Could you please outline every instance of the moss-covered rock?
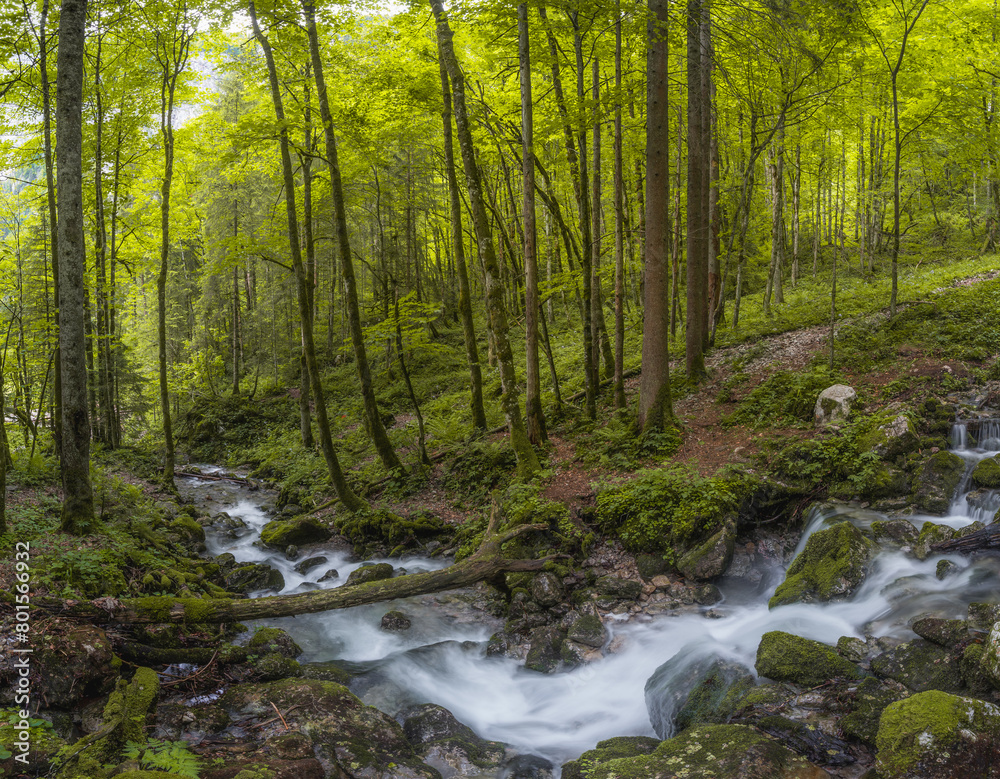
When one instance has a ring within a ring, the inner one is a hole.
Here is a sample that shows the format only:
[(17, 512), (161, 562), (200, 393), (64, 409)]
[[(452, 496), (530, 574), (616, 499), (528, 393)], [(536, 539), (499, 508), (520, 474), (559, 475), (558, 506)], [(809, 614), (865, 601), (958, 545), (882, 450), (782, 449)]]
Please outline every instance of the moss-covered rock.
[(861, 451), (872, 451), (882, 459), (889, 460), (915, 451), (919, 446), (919, 437), (910, 419), (905, 415), (901, 414), (880, 424), (876, 424), (870, 431), (859, 438), (858, 444)]
[(296, 518), (273, 520), (265, 525), (261, 532), (260, 538), (263, 543), (273, 548), (283, 549), (290, 545), (300, 546), (312, 543), (316, 543), (328, 540), (333, 534), (317, 517), (301, 516)]
[(275, 652), (289, 658), (295, 658), (302, 654), (302, 649), (287, 632), (279, 628), (271, 627), (265, 627), (257, 630), (246, 644), (247, 648), (256, 652)]
[(506, 750), (502, 743), (485, 740), (476, 735), (470, 728), (460, 722), (445, 708), (432, 704), (424, 704), (403, 713), (398, 717), (403, 721), (403, 730), (407, 738), (427, 764), (440, 771), (443, 776), (457, 777), (495, 775), (503, 761)]
[(941, 525), (928, 521), (923, 524), (917, 541), (912, 548), (912, 552), (917, 559), (924, 560), (932, 554), (931, 545), (954, 538), (958, 531), (946, 525)]
[(603, 576), (598, 578), (595, 584), (595, 589), (599, 595), (624, 600), (636, 600), (641, 594), (642, 590), (642, 586), (638, 581), (612, 576)]
[(912, 523), (905, 519), (898, 518), (881, 521), (874, 521), (871, 526), (871, 532), (874, 539), (880, 543), (890, 546), (911, 546), (917, 542), (919, 535), (919, 531)]
[(233, 568), (224, 576), (224, 584), (227, 590), (234, 592), (246, 593), (261, 590), (272, 590), (279, 591), (284, 588), (285, 584), (284, 578), (280, 571), (264, 563), (251, 563)]
[(563, 599), (564, 591), (561, 581), (555, 574), (545, 571), (534, 576), (531, 581), (530, 590), (532, 599), (543, 607), (550, 607), (558, 603)]
[(983, 671), (998, 689), (1000, 689), (1000, 620), (992, 626), (985, 644), (981, 662)]
[[(31, 666), (37, 677), (32, 686), (33, 693), (52, 707), (69, 709), (85, 698), (94, 697), (109, 691), (117, 674), (113, 662), (112, 645), (105, 632), (95, 626), (55, 624), (42, 634), (32, 635), (33, 652)], [(0, 663), (0, 703), (12, 704), (17, 677), (17, 671), (12, 662)]]
[(0, 775), (14, 777), (23, 775), (30, 776), (47, 776), (52, 759), (65, 742), (56, 732), (52, 725), (45, 720), (31, 716), (22, 719), (20, 709), (0, 710), (0, 754), (7, 753), (9, 757), (0, 757)]
[(731, 562), (735, 548), (736, 528), (735, 521), (726, 521), (719, 530), (707, 539), (682, 555), (677, 563), (677, 569), (685, 578), (695, 581), (707, 581), (723, 575)]
[(397, 556), (410, 549), (418, 548), (432, 540), (441, 540), (447, 538), (452, 530), (446, 522), (426, 512), (407, 517), (402, 517), (385, 510), (372, 508), (352, 513), (342, 512), (335, 518), (336, 530), (349, 540), (358, 555), (367, 556), (382, 554)]
[(950, 620), (934, 617), (925, 617), (913, 622), (912, 629), (917, 635), (942, 647), (949, 649), (957, 646), (969, 639), (969, 623), (965, 620)]
[(645, 581), (650, 581), (657, 576), (666, 574), (670, 569), (669, 563), (662, 554), (652, 554), (644, 553), (636, 555), (636, 566), (640, 576)]
[(920, 510), (930, 514), (944, 516), (948, 512), (953, 495), (960, 482), (965, 469), (965, 461), (959, 456), (949, 451), (940, 451), (928, 457), (919, 470), (915, 480), (916, 490), (913, 497), (914, 503)]
[(621, 736), (598, 742), (596, 748), (585, 752), (577, 759), (563, 763), (561, 775), (562, 779), (587, 779), (590, 769), (608, 761), (651, 754), (661, 743), (660, 739), (638, 736)]
[(962, 677), (970, 695), (976, 697), (996, 700), (996, 693), (993, 682), (983, 666), (983, 659), (985, 652), (985, 647), (981, 644), (970, 644), (963, 651), (959, 666)]
[(868, 563), (877, 547), (863, 536), (860, 530), (848, 522), (841, 522), (831, 527), (817, 532), (809, 537), (803, 550), (795, 559), (787, 571), (785, 580), (776, 590), (769, 603), (770, 608), (790, 603), (820, 601), (828, 601), (849, 596), (859, 586), (866, 576)]
[(204, 542), (206, 537), (204, 529), (200, 524), (187, 514), (179, 514), (176, 520), (170, 523), (168, 527), (179, 534), (184, 539), (191, 542)]
[(588, 779), (817, 779), (828, 776), (826, 772), (772, 739), (748, 727), (740, 725), (706, 725), (690, 728), (675, 738), (662, 742), (650, 755), (609, 760), (593, 767), (587, 773)]
[(567, 634), (568, 639), (592, 648), (598, 649), (602, 648), (608, 637), (608, 632), (598, 616), (592, 615), (583, 615), (574, 620), (569, 627)]
[(560, 662), (561, 656), (560, 650), (565, 636), (557, 627), (539, 627), (530, 633), (530, 644), (524, 668), (545, 673), (550, 673), (556, 670)]
[(994, 603), (978, 602), (974, 602), (969, 604), (967, 611), (969, 624), (972, 629), (987, 631), (991, 630), (994, 624), (1000, 620), (1000, 604)]
[(910, 692), (899, 682), (882, 680), (875, 677), (869, 677), (862, 680), (856, 687), (847, 704), (849, 710), (838, 722), (841, 732), (846, 736), (874, 746), (881, 714), (888, 705), (909, 696)]
[(822, 427), (847, 421), (850, 417), (853, 406), (857, 398), (857, 392), (849, 385), (835, 384), (822, 391), (817, 398), (814, 409), (814, 420), (817, 427)]
[(391, 563), (378, 563), (371, 565), (364, 565), (353, 571), (349, 575), (345, 586), (350, 586), (388, 579), (393, 577), (395, 571)]
[(857, 761), (849, 752), (848, 744), (814, 725), (779, 715), (767, 715), (755, 721), (754, 727), (775, 738), (799, 754), (820, 765), (839, 767), (853, 764)]
[(889, 705), (881, 716), (876, 742), (878, 749), (876, 767), (882, 779), (965, 779), (991, 776), (1000, 754), (1000, 709), (988, 703), (935, 690), (930, 690)]
[(960, 655), (923, 639), (918, 638), (895, 647), (873, 658), (871, 662), (871, 671), (882, 677), (896, 680), (915, 692), (921, 692), (933, 689), (954, 692), (963, 691), (964, 685), (959, 666)]
[(971, 477), (973, 484), (977, 487), (992, 489), (1000, 488), (1000, 460), (996, 456), (991, 458), (987, 458), (979, 462), (972, 471)]
[(859, 679), (865, 675), (862, 669), (841, 656), (831, 647), (825, 644), (781, 631), (771, 631), (763, 635), (757, 651), (755, 668), (760, 675), (776, 681), (787, 681), (812, 687), (834, 678)]

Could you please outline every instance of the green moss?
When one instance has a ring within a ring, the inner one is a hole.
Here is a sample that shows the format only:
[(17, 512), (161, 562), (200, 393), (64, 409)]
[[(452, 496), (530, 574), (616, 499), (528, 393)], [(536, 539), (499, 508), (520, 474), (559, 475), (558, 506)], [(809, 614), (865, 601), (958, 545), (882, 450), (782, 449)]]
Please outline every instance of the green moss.
[(810, 536), (803, 551), (796, 557), (787, 572), (785, 581), (777, 588), (769, 603), (769, 608), (795, 602), (826, 601), (850, 595), (865, 578), (867, 564), (874, 552), (876, 546), (863, 536), (858, 529), (848, 522), (841, 522), (831, 527), (817, 532)]
[(651, 754), (662, 743), (656, 738), (638, 736), (622, 736), (598, 742), (596, 748), (585, 752), (577, 759), (566, 763), (562, 767), (562, 779), (584, 779), (590, 775), (590, 769), (608, 761)]
[(839, 726), (844, 735), (874, 745), (880, 717), (887, 706), (910, 694), (899, 685), (884, 682), (874, 677), (868, 677), (859, 683), (848, 705), (850, 711), (840, 719)]
[(878, 749), (877, 768), (882, 779), (900, 779), (914, 774), (918, 765), (943, 765), (952, 757), (951, 753), (966, 739), (961, 731), (968, 731), (973, 742), (984, 737), (997, 738), (1000, 734), (1000, 714), (996, 707), (981, 701), (932, 690), (917, 694), (887, 706), (881, 717), (876, 742)]
[(914, 500), (917, 506), (922, 510), (932, 514), (944, 515), (948, 511), (952, 496), (960, 482), (965, 469), (965, 460), (950, 451), (940, 451), (930, 456), (922, 466), (915, 480), (916, 489)]
[(421, 513), (408, 517), (402, 517), (386, 510), (373, 508), (351, 513), (339, 513), (334, 522), (338, 532), (349, 540), (357, 553), (364, 556), (392, 553), (398, 555), (409, 549), (418, 548), (432, 540), (442, 540), (450, 534), (450, 528), (444, 521), (428, 513)]
[(987, 458), (979, 462), (972, 471), (971, 478), (973, 483), (976, 487), (980, 487), (992, 489), (1000, 488), (1000, 461), (995, 457), (993, 458)]
[(837, 654), (833, 648), (825, 644), (780, 631), (772, 631), (764, 634), (758, 647), (755, 668), (760, 675), (778, 681), (788, 681), (810, 687), (816, 686), (834, 678), (861, 679), (865, 673), (856, 665)]
[(186, 514), (180, 514), (174, 521), (170, 523), (169, 527), (180, 532), (185, 537), (189, 540), (202, 542), (206, 539), (204, 528), (196, 522), (193, 518)]
[(266, 524), (261, 532), (261, 541), (268, 546), (283, 549), (289, 545), (302, 545), (324, 541), (330, 538), (332, 534), (328, 528), (319, 520), (313, 517), (304, 516), (286, 520), (274, 520)]

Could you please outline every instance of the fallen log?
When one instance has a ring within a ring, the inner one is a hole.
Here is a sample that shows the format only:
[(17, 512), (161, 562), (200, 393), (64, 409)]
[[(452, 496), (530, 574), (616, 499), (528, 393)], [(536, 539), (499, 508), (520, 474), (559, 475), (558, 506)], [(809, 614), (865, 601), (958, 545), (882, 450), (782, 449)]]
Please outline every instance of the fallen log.
[(252, 490), (256, 490), (259, 486), (249, 478), (225, 475), (215, 475), (186, 472), (175, 472), (175, 478), (190, 478), (211, 481), (228, 481), (243, 485), (248, 487)]
[(526, 532), (549, 529), (545, 524), (524, 525), (498, 533), (499, 512), (494, 510), (482, 544), (473, 555), (444, 569), (405, 575), (400, 577), (331, 589), (250, 599), (190, 598), (155, 596), (127, 599), (103, 598), (92, 601), (67, 601), (55, 598), (34, 598), (35, 606), (49, 613), (63, 617), (84, 619), (94, 624), (179, 623), (195, 624), (233, 622), (309, 614), (467, 587), (506, 572), (526, 572), (542, 570), (548, 561), (564, 555), (554, 555), (539, 559), (505, 559), (500, 550), (504, 543)]
[(1000, 524), (995, 523), (983, 529), (958, 538), (935, 543), (930, 546), (930, 550), (934, 552), (957, 552), (963, 554), (969, 554), (977, 551), (993, 549), (1000, 549)]

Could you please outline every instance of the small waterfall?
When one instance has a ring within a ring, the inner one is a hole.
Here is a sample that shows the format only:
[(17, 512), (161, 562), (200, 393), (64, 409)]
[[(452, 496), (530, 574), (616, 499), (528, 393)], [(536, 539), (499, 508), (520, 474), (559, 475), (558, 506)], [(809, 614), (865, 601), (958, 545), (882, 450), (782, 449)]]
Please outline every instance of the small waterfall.
[(968, 425), (964, 422), (956, 422), (952, 427), (950, 433), (949, 441), (951, 449), (959, 451), (965, 451), (968, 447)]

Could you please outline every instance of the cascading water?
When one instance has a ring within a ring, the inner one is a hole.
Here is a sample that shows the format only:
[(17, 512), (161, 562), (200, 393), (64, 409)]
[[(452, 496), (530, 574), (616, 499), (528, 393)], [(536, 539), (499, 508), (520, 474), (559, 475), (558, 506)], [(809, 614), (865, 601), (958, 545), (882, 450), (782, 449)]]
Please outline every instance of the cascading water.
[[(764, 574), (763, 584), (750, 593), (746, 581), (724, 578), (718, 583), (724, 600), (709, 610), (608, 620), (608, 627), (617, 650), (601, 660), (569, 672), (546, 675), (526, 670), (512, 659), (485, 656), (485, 641), (501, 624), (472, 607), (470, 596), (446, 593), (406, 601), (271, 621), (289, 632), (306, 652), (303, 661), (339, 661), (360, 672), (351, 688), (367, 702), (393, 714), (412, 703), (431, 702), (445, 707), (482, 737), (511, 744), (521, 752), (541, 755), (558, 765), (614, 735), (653, 735), (643, 689), (656, 669), (672, 658), (720, 657), (752, 668), (758, 643), (765, 631), (780, 630), (833, 644), (840, 636), (912, 636), (907, 622), (920, 613), (932, 612), (947, 618), (963, 618), (969, 603), (994, 597), (1000, 558), (946, 556), (955, 566), (954, 573), (940, 581), (934, 573), (941, 554), (920, 562), (898, 550), (883, 550), (873, 562), (865, 581), (849, 601), (821, 604), (794, 604), (768, 610), (767, 602), (783, 572), (778, 568)], [(187, 494), (208, 505), (222, 491), (226, 502), (214, 504), (247, 524), (242, 536), (212, 532), (207, 543), (211, 554), (231, 553), (240, 561), (269, 563), (285, 576), (284, 593), (342, 585), (350, 572), (361, 565), (343, 551), (319, 551), (328, 561), (300, 574), (284, 555), (254, 545), (268, 517), (246, 492), (191, 480), (183, 486)], [(967, 473), (947, 517), (907, 516), (918, 529), (927, 520), (959, 529), (977, 520), (988, 522), (1000, 504), (998, 492), (969, 491), (968, 473), (981, 459), (1000, 453), (1000, 420), (978, 421), (973, 434), (965, 423), (955, 424), (951, 434), (952, 449), (967, 462)], [(812, 511), (797, 550), (801, 550), (810, 534), (836, 521), (849, 521), (864, 529), (885, 516), (846, 505)], [(400, 632), (380, 631), (380, 616), (395, 607), (412, 617), (412, 629)], [(442, 567), (445, 561), (415, 558), (389, 561), (410, 571)], [(319, 582), (333, 568), (340, 575)]]

